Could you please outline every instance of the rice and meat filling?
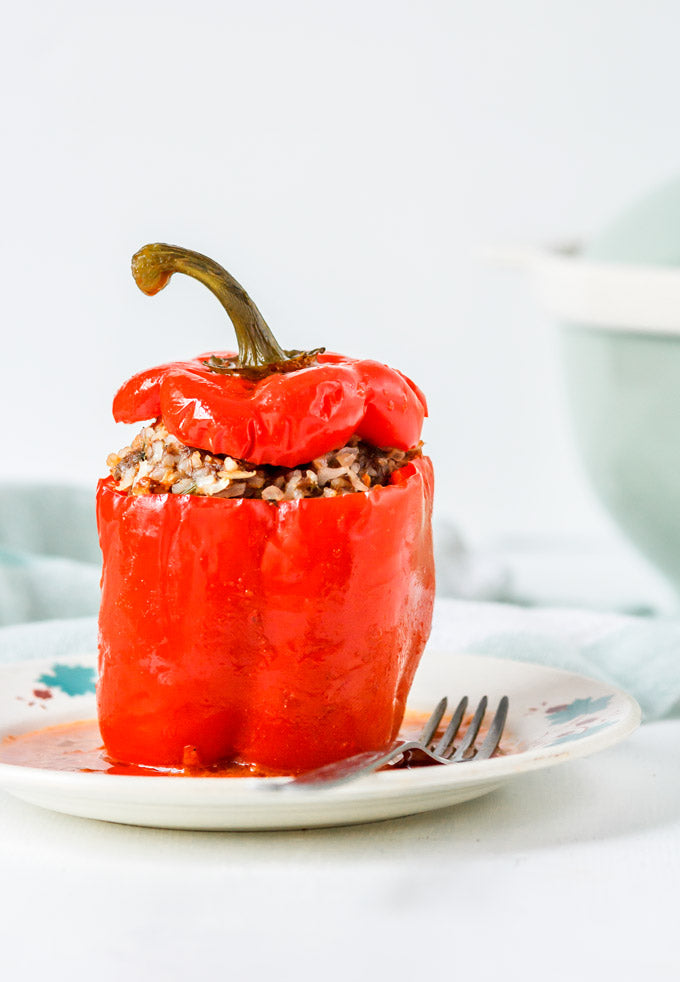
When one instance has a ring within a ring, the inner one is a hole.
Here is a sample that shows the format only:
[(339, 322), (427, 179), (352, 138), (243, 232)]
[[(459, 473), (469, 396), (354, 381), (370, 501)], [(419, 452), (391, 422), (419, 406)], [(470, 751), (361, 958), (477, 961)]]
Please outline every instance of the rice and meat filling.
[(372, 486), (388, 484), (391, 474), (421, 453), (420, 448), (405, 451), (375, 448), (353, 437), (345, 446), (294, 469), (265, 465), (256, 466), (222, 455), (213, 455), (204, 451), (186, 446), (169, 433), (161, 420), (152, 425), (144, 427), (129, 446), (108, 456), (107, 463), (118, 488), (137, 495), (159, 493), (190, 494), (230, 498), (234, 497), (257, 498), (271, 501), (294, 500), (306, 497), (330, 497), (369, 490)]

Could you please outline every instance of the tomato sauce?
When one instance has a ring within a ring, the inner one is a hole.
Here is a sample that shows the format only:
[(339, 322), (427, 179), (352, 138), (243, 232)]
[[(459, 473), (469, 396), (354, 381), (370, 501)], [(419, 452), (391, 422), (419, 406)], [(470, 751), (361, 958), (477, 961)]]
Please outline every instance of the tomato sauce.
[[(6, 737), (0, 744), (0, 763), (62, 771), (92, 773), (103, 773), (132, 776), (225, 777), (264, 777), (283, 776), (286, 772), (265, 769), (240, 761), (231, 761), (204, 767), (192, 757), (190, 747), (185, 754), (185, 765), (179, 768), (143, 766), (116, 762), (107, 756), (96, 719), (48, 727), (20, 735)], [(416, 739), (428, 718), (427, 713), (407, 711), (399, 734), (401, 739)]]

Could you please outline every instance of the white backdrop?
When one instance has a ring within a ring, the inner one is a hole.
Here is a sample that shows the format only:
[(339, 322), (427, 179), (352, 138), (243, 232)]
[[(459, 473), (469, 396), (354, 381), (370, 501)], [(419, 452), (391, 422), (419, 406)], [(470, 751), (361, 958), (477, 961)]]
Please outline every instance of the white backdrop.
[(608, 538), (611, 528), (588, 490), (571, 443), (554, 329), (533, 305), (525, 285), (479, 261), (478, 248), (487, 243), (548, 240), (590, 234), (639, 192), (670, 176), (680, 165), (680, 128), (677, 124), (679, 6), (674, 2), (501, 0), (409, 3), (347, 0), (341, 3), (208, 0), (193, 6), (172, 0), (104, 5), (69, 1), (15, 5), (5, 16), (0, 48), (3, 314), (1, 376), (3, 427), (1, 478), (53, 475), (93, 484), (109, 451), (125, 444), (133, 435), (110, 420), (110, 400), (117, 385), (137, 368), (231, 344), (231, 329), (218, 304), (201, 285), (180, 277), (152, 301), (138, 293), (129, 274), (129, 256), (146, 241), (167, 240), (213, 255), (245, 285), (286, 348), (319, 346), (384, 360), (410, 373), (429, 395), (431, 414), (425, 435), (438, 471), (438, 513), (454, 520), (474, 543), (509, 534)]

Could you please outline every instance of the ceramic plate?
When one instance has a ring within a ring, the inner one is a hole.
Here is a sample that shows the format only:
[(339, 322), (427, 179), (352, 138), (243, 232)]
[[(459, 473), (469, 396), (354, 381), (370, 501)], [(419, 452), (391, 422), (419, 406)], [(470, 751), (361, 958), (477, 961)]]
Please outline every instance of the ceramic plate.
[[(388, 819), (445, 807), (486, 794), (518, 774), (596, 752), (622, 740), (640, 724), (640, 708), (630, 696), (604, 683), (534, 664), (428, 650), (423, 658), (408, 702), (411, 709), (429, 712), (443, 694), (456, 701), (467, 693), (473, 706), (486, 693), (493, 707), (504, 693), (511, 699), (508, 721), (502, 744), (503, 755), (484, 761), (372, 774), (344, 785), (323, 789), (286, 789), (285, 779), (152, 777), (59, 771), (0, 763), (0, 788), (28, 802), (66, 814), (127, 824), (178, 829), (235, 830), (279, 829), (332, 826)], [(0, 666), (0, 740), (44, 727), (95, 717), (95, 658), (82, 657)]]

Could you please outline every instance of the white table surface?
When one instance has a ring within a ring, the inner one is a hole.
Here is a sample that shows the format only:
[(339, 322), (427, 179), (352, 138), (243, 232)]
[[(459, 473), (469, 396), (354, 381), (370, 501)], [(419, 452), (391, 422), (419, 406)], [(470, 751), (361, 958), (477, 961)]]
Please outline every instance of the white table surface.
[(484, 798), (420, 816), (340, 829), (268, 833), (204, 833), (155, 830), (101, 823), (49, 813), (0, 793), (0, 979), (65, 980), (396, 979), (496, 979), (501, 980), (680, 979), (680, 718), (645, 725), (621, 745), (590, 758), (521, 776)]

